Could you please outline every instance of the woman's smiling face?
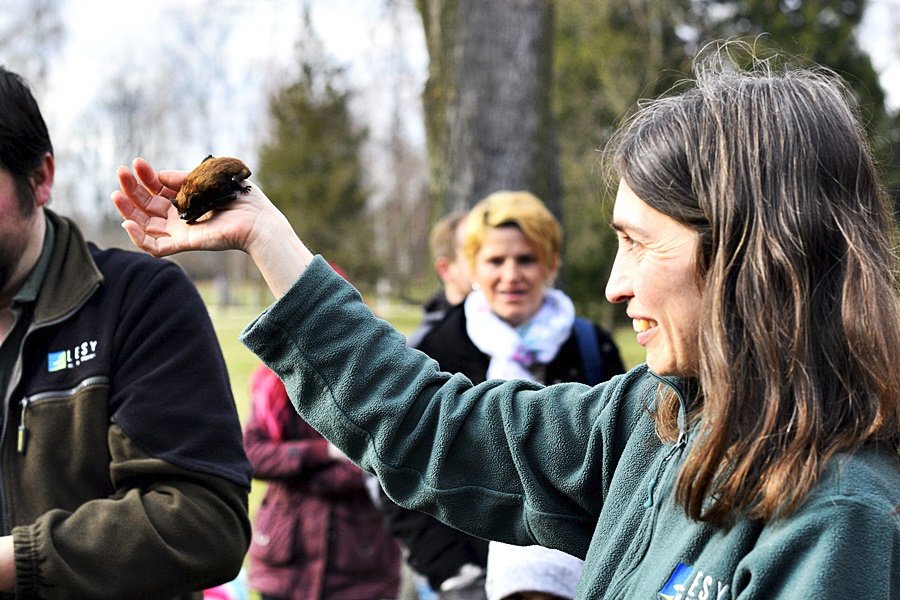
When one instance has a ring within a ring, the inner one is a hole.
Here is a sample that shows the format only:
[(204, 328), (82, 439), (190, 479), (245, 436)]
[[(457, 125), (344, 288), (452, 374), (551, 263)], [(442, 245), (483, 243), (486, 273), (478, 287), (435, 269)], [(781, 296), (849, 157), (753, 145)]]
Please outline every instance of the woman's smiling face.
[(517, 226), (509, 225), (489, 229), (481, 246), (474, 258), (473, 280), (478, 284), (493, 312), (502, 319), (514, 326), (520, 325), (534, 316), (542, 305), (547, 284), (556, 274), (556, 270), (550, 271), (539, 259), (536, 250)]
[(618, 236), (618, 250), (606, 289), (607, 300), (614, 303), (627, 303), (627, 314), (632, 318), (638, 343), (646, 349), (648, 366), (659, 375), (697, 376), (699, 363), (698, 340), (699, 318), (702, 295), (695, 266), (699, 237), (696, 232), (648, 205), (635, 194), (625, 182), (620, 181), (611, 223)]

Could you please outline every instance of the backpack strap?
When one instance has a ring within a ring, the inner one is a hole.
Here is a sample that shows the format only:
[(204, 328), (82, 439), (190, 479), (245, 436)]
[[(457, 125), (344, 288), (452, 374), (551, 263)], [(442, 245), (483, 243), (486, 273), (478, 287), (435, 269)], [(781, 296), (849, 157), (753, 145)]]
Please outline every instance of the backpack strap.
[(574, 330), (579, 350), (586, 379), (586, 383), (592, 386), (596, 385), (602, 381), (603, 365), (602, 357), (600, 352), (599, 341), (596, 330), (593, 323), (584, 317), (576, 317), (574, 323)]

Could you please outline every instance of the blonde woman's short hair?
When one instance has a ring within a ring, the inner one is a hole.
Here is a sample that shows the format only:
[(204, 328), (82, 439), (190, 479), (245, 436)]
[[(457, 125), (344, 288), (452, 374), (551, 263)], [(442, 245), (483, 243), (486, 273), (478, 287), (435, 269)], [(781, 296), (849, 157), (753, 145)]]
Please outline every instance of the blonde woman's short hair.
[(472, 208), (467, 219), (462, 251), (470, 266), (474, 268), (475, 258), (483, 244), (489, 230), (505, 226), (516, 226), (535, 250), (538, 259), (549, 271), (558, 267), (562, 249), (563, 235), (561, 225), (540, 199), (526, 191), (498, 191), (487, 196)]

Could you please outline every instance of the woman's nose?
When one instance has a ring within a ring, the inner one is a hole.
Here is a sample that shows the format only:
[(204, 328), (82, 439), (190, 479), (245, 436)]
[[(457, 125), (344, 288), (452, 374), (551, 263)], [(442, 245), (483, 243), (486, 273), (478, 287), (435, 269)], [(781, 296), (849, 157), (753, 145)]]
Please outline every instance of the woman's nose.
[(605, 294), (608, 301), (612, 303), (619, 303), (626, 302), (633, 296), (631, 268), (628, 260), (620, 250), (616, 255), (605, 290)]
[(518, 266), (515, 261), (506, 261), (503, 266), (501, 270), (501, 276), (504, 281), (513, 281), (517, 279), (519, 274), (519, 270)]

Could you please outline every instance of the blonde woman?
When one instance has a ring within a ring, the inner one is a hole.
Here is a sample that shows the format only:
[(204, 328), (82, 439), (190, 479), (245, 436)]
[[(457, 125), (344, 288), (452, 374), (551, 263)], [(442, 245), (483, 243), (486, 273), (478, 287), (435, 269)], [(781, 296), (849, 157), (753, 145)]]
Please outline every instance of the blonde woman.
[[(446, 371), (463, 373), (475, 383), (494, 378), (523, 378), (546, 384), (565, 382), (598, 383), (624, 371), (622, 361), (609, 333), (593, 324), (586, 334), (579, 331), (573, 303), (565, 293), (552, 287), (561, 266), (563, 232), (557, 220), (537, 197), (525, 191), (501, 191), (490, 195), (474, 206), (466, 220), (462, 251), (469, 265), (473, 289), (461, 306), (452, 311), (421, 340), (417, 347), (440, 363)], [(590, 350), (582, 346), (591, 336), (594, 340)]]

